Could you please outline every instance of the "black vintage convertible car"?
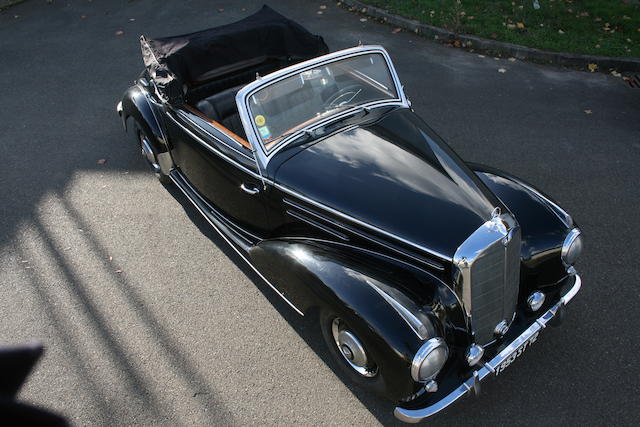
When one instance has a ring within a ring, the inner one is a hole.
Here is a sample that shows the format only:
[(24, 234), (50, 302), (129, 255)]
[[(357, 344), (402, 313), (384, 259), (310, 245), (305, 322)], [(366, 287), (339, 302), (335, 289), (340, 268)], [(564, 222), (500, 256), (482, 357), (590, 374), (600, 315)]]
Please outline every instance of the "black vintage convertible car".
[(174, 183), (241, 257), (299, 314), (317, 313), (319, 327), (334, 361), (349, 379), (396, 402), (395, 416), (404, 421), (417, 422), (438, 412), (468, 393), (479, 392), (481, 379), (500, 374), (536, 340), (542, 328), (561, 319), (565, 306), (580, 290), (581, 280), (573, 266), (582, 249), (582, 237), (571, 216), (536, 188), (504, 172), (488, 167), (463, 162), (412, 109), (387, 52), (381, 46), (361, 46), (330, 53), (323, 39), (266, 7), (239, 22), (182, 36), (155, 39), (140, 37), (146, 69), (116, 107), (128, 132), (135, 135), (145, 159), (161, 180)]

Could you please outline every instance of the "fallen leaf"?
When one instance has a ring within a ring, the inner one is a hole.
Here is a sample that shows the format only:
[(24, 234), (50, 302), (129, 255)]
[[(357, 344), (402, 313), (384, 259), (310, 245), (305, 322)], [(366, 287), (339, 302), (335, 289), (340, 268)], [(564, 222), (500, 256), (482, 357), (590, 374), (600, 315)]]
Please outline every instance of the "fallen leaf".
[(360, 22), (366, 22), (367, 20), (367, 18), (362, 18), (361, 17)]
[(472, 20), (476, 18), (473, 16), (468, 16), (467, 19)]
[(592, 114), (592, 110), (590, 109), (586, 109), (585, 108), (584, 113), (588, 115)]
[(601, 22), (602, 20), (602, 18), (598, 17), (597, 16), (594, 20), (594, 22)]
[(565, 32), (563, 30), (559, 29), (558, 32), (560, 34), (565, 34)]
[(115, 35), (120, 36), (124, 34), (124, 31), (120, 30), (119, 30), (115, 32)]
[(485, 55), (480, 54), (476, 55), (480, 58), (485, 58)]
[(589, 63), (588, 66), (588, 68), (590, 72), (594, 72), (598, 69), (598, 65), (594, 63)]
[(393, 34), (395, 34), (399, 33), (402, 29), (398, 27), (399, 28), (394, 28), (392, 31)]
[(100, 159), (96, 162), (98, 163), (96, 164), (103, 165), (107, 162), (107, 160), (103, 158), (104, 159)]
[(611, 76), (612, 75), (615, 77), (621, 77), (621, 73), (617, 72), (616, 70), (612, 70), (611, 72)]
[(511, 29), (515, 29), (516, 27), (516, 25), (514, 24), (507, 24), (507, 28)]
[(220, 8), (216, 11), (218, 11), (218, 13), (220, 13), (224, 12), (224, 8)]
[(517, 61), (516, 60), (516, 58), (512, 57), (508, 58), (508, 61), (513, 62)]
[(496, 39), (497, 38), (497, 34), (495, 33), (491, 33), (489, 37), (493, 39)]
[(500, 68), (499, 67), (498, 72), (503, 73), (505, 73), (507, 70), (504, 68)]
[(524, 29), (525, 27), (524, 23), (520, 22), (517, 22), (516, 25), (518, 29)]
[(581, 17), (588, 17), (589, 15), (589, 13), (587, 12), (582, 12), (578, 15)]
[(456, 48), (460, 48), (461, 47), (461, 43), (460, 40), (455, 40), (453, 44)]
[(319, 8), (324, 10), (325, 9), (328, 7), (325, 5), (320, 5)]
[(366, 8), (362, 8), (361, 11), (362, 13), (366, 13), (367, 12), (367, 8), (365, 7)]

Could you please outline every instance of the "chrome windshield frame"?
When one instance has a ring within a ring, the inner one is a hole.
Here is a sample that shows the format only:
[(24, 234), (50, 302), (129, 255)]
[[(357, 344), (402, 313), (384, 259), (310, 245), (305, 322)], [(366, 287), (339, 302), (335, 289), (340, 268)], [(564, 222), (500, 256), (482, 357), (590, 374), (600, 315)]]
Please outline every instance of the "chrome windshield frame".
[[(288, 144), (307, 132), (311, 132), (320, 127), (365, 108), (370, 109), (383, 106), (394, 105), (409, 107), (409, 103), (405, 95), (394, 66), (387, 52), (381, 45), (369, 45), (350, 48), (314, 58), (282, 69), (258, 78), (241, 89), (236, 96), (236, 101), (241, 121), (248, 139), (253, 149), (258, 168), (262, 171), (266, 171), (268, 163), (272, 157)], [(364, 103), (328, 116), (299, 129), (279, 141), (275, 147), (267, 152), (259, 137), (258, 131), (254, 124), (249, 111), (249, 98), (261, 89), (293, 75), (334, 62), (351, 57), (373, 53), (381, 54), (386, 62), (397, 92), (398, 98), (381, 100)]]

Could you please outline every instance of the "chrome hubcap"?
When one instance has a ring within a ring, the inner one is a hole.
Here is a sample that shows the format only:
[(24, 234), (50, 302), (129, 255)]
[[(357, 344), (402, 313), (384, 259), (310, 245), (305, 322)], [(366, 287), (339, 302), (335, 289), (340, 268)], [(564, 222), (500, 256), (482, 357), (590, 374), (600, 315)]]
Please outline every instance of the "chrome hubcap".
[(332, 323), (332, 334), (337, 347), (342, 355), (351, 367), (362, 376), (369, 377), (374, 377), (377, 373), (377, 367), (368, 359), (366, 351), (363, 345), (353, 332), (346, 328), (346, 326), (339, 318), (335, 318)]
[(142, 155), (150, 166), (154, 173), (159, 174), (160, 172), (160, 165), (156, 162), (155, 155), (151, 147), (151, 145), (145, 136), (141, 133), (139, 137), (140, 140), (141, 152)]

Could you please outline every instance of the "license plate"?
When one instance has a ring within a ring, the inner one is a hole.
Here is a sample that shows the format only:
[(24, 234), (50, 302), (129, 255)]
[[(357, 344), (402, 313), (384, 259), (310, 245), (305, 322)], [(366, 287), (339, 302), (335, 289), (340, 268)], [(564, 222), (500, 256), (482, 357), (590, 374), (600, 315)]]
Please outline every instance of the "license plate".
[(510, 366), (514, 361), (524, 353), (526, 349), (530, 347), (537, 339), (540, 331), (538, 331), (530, 337), (516, 348), (510, 355), (495, 368), (495, 374), (496, 376), (503, 372), (506, 368)]

